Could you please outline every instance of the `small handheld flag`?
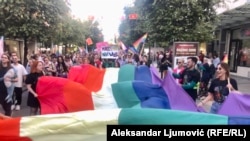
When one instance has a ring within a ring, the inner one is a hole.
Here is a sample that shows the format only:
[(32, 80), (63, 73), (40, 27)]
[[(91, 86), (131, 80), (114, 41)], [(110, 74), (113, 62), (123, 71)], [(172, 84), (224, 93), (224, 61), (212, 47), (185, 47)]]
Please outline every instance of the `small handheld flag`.
[(120, 42), (120, 46), (122, 49), (123, 50), (127, 50), (127, 48), (121, 40)]
[(88, 45), (92, 45), (93, 43), (92, 39), (90, 37), (86, 39), (87, 46)]
[(149, 33), (145, 33), (143, 36), (133, 43), (133, 44), (134, 47), (137, 51), (141, 43), (144, 43), (147, 38), (148, 34)]
[(223, 62), (228, 64), (228, 54), (225, 54), (225, 55), (222, 61)]

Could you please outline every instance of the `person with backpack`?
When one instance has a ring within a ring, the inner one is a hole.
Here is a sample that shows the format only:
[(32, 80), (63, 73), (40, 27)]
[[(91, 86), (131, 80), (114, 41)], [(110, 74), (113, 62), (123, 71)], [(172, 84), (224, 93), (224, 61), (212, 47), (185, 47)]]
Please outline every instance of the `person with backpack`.
[[(4, 99), (8, 102), (6, 103), (13, 102), (12, 99), (15, 87), (14, 82), (17, 82), (18, 81), (17, 76), (17, 72), (15, 68), (11, 68), (13, 69), (9, 69), (4, 76), (4, 78), (7, 78), (7, 79), (4, 80), (4, 83), (7, 89), (7, 93), (8, 93), (7, 97)], [(13, 81), (9, 81), (7, 80), (9, 78), (10, 79)]]

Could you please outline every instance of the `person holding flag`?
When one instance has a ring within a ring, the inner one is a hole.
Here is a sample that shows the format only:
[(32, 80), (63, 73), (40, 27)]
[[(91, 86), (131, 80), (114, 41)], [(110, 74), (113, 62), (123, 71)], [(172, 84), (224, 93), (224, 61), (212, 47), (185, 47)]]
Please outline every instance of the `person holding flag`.
[(224, 62), (222, 62), (218, 64), (216, 72), (217, 77), (213, 80), (212, 81), (210, 86), (208, 90), (208, 96), (197, 105), (198, 106), (202, 106), (207, 103), (207, 102), (212, 100), (213, 102), (212, 107), (211, 105), (210, 113), (212, 113), (216, 114), (219, 110), (221, 106), (226, 99), (227, 97), (230, 93), (232, 91), (238, 90), (238, 87), (236, 79), (230, 78), (230, 70), (228, 64)]
[(92, 39), (89, 37), (86, 39), (86, 50), (85, 50), (87, 54), (88, 52), (88, 46), (92, 45), (93, 43)]

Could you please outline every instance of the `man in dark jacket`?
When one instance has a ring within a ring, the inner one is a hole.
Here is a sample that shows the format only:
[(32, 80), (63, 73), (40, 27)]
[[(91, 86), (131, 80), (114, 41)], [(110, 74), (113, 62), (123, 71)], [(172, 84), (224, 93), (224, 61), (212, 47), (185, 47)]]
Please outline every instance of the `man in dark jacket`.
[(182, 79), (183, 81), (183, 83), (181, 85), (183, 89), (187, 92), (194, 101), (196, 101), (197, 95), (197, 89), (200, 81), (201, 75), (200, 77), (200, 72), (196, 69), (195, 68), (196, 64), (198, 60), (196, 57), (188, 57), (187, 60), (187, 66), (185, 70), (180, 74), (177, 74), (173, 73), (173, 76), (176, 78)]

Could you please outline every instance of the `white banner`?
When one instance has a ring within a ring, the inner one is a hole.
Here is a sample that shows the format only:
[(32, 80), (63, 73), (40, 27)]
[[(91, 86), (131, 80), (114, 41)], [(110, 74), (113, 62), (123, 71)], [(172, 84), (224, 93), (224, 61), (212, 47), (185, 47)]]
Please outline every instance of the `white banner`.
[(1, 57), (4, 52), (4, 40), (3, 36), (1, 36), (0, 41), (0, 59), (1, 61)]
[(118, 57), (118, 51), (101, 51), (101, 58), (104, 59), (117, 59)]

